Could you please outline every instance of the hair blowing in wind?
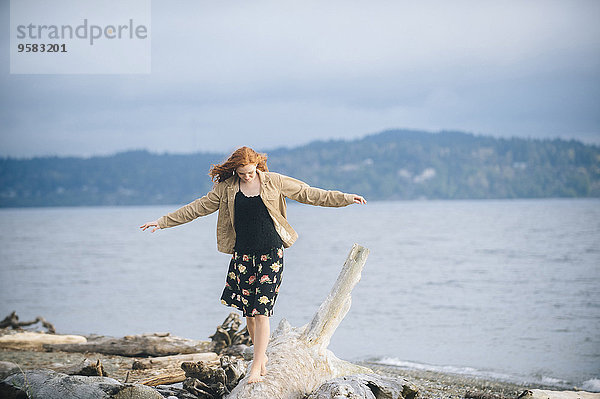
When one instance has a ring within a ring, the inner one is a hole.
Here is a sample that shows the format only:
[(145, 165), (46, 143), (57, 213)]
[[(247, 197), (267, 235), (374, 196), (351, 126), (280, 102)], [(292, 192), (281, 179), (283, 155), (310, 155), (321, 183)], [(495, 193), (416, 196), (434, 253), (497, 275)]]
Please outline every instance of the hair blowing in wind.
[(234, 151), (227, 160), (220, 164), (212, 164), (208, 174), (215, 183), (222, 182), (232, 176), (237, 168), (243, 166), (250, 164), (256, 164), (258, 169), (264, 172), (268, 172), (267, 161), (267, 155), (263, 153), (259, 153), (248, 147), (244, 146)]

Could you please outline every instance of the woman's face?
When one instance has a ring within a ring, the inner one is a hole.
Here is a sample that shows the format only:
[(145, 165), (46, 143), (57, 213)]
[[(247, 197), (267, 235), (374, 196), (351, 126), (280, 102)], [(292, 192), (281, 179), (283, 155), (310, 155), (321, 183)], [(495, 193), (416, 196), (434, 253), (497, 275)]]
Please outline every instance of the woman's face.
[(257, 165), (255, 164), (247, 164), (249, 165), (242, 166), (237, 168), (236, 171), (237, 174), (240, 179), (245, 182), (248, 183), (252, 181), (256, 178), (257, 174), (256, 173), (256, 169)]

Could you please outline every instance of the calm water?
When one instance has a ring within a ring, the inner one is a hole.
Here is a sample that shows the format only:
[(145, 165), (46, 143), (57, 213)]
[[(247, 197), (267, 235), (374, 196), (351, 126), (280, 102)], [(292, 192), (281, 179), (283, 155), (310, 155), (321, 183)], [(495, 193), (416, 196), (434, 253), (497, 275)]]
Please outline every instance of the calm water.
[[(383, 202), (337, 209), (293, 205), (289, 206), (289, 219), (301, 237), (285, 254), (284, 280), (271, 326), (285, 316), (296, 327), (307, 323), (331, 287), (354, 241), (372, 250), (361, 279), (353, 292), (353, 305), (328, 347), (340, 357), (352, 360), (372, 360), (404, 367), (426, 368), (566, 386), (576, 385), (599, 389), (600, 369), (600, 200), (525, 200), (521, 201), (471, 201)], [(188, 224), (152, 234), (139, 231), (138, 226), (178, 207), (101, 207), (0, 210), (0, 318), (14, 310), (25, 320), (41, 315), (53, 322), (61, 333), (96, 333), (116, 336), (165, 330), (189, 338), (206, 339), (231, 311), (219, 303), (230, 256), (216, 252), (215, 214)]]

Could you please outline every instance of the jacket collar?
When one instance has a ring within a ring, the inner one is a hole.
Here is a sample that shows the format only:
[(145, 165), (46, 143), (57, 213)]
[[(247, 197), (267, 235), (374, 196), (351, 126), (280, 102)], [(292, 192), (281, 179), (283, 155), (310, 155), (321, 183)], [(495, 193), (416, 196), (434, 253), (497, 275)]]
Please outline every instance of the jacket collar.
[(232, 177), (226, 180), (225, 181), (226, 186), (229, 187), (237, 187), (239, 178), (235, 173)]
[(267, 184), (270, 180), (270, 177), (268, 172), (264, 172), (258, 169), (257, 168), (257, 173), (263, 186)]

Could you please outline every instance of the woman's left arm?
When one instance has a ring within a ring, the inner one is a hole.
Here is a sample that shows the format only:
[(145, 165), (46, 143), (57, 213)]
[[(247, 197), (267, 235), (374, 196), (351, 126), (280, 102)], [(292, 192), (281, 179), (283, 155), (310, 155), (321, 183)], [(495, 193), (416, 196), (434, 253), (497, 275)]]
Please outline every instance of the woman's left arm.
[(306, 204), (319, 206), (332, 207), (341, 207), (349, 205), (353, 203), (362, 204), (366, 204), (366, 200), (361, 196), (354, 194), (349, 194), (334, 190), (328, 190), (312, 187), (302, 181), (283, 175), (279, 175), (281, 179), (281, 191), (284, 196), (296, 201)]

